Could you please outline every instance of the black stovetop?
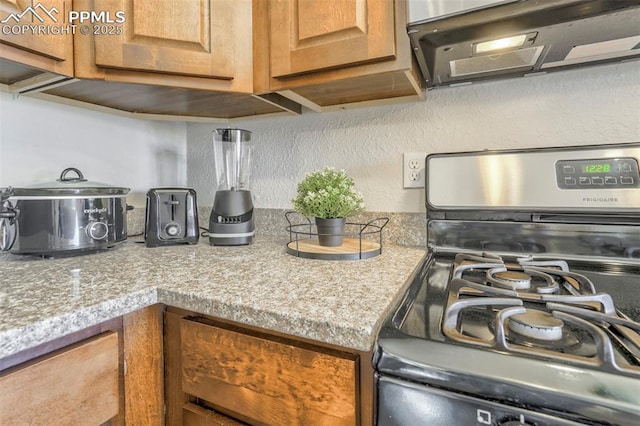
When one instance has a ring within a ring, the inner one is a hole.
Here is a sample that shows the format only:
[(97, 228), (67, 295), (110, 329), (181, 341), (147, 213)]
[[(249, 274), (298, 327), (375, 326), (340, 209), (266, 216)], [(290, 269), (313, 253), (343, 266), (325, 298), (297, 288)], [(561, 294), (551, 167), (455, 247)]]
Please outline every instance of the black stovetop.
[[(612, 369), (578, 361), (570, 357), (566, 359), (521, 351), (506, 351), (500, 347), (481, 346), (453, 339), (443, 333), (443, 323), (448, 306), (451, 302), (448, 284), (453, 275), (455, 257), (451, 254), (437, 255), (430, 253), (415, 274), (415, 278), (407, 290), (403, 299), (381, 327), (377, 342), (374, 363), (379, 373), (407, 379), (451, 390), (524, 406), (534, 407), (551, 412), (558, 410), (578, 413), (588, 411), (594, 403), (603, 408), (602, 418), (619, 418), (623, 424), (630, 419), (640, 418), (640, 375), (621, 373)], [(640, 293), (636, 290), (640, 282), (640, 266), (631, 263), (624, 265), (570, 262), (570, 270), (586, 276), (593, 282), (597, 292), (610, 294), (617, 310), (633, 321), (640, 321)], [(632, 357), (623, 363), (635, 370), (636, 361)]]

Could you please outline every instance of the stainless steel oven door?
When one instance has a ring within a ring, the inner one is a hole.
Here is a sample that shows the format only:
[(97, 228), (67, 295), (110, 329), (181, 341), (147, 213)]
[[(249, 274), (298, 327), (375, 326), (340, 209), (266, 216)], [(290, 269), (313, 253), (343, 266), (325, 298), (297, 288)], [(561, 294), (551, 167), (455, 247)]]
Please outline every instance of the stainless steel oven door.
[(578, 425), (583, 424), (549, 415), (505, 405), (486, 400), (386, 376), (377, 375), (376, 379), (378, 392), (377, 415), (376, 424), (380, 426), (394, 426), (419, 425), (440, 426), (463, 425), (481, 425), (522, 426), (528, 425), (545, 426)]

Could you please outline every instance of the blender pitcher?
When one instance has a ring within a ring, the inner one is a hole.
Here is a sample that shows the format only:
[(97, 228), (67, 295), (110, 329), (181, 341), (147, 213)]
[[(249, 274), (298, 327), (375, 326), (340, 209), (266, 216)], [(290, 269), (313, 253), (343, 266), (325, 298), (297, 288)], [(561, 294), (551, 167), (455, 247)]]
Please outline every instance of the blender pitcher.
[(248, 187), (251, 173), (251, 158), (253, 146), (251, 142), (251, 131), (239, 129), (215, 129), (213, 133), (214, 161), (216, 180), (216, 190), (214, 198), (214, 203), (209, 222), (209, 241), (211, 245), (246, 245), (252, 243), (255, 232), (252, 197)]

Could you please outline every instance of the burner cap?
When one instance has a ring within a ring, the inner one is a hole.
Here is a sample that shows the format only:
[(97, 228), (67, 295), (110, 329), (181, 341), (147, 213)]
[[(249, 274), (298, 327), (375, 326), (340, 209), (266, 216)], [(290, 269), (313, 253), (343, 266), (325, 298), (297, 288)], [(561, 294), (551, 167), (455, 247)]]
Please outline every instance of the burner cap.
[(522, 272), (510, 270), (505, 270), (507, 271), (502, 271), (492, 274), (493, 281), (495, 284), (502, 285), (514, 290), (519, 290), (528, 289), (531, 287), (531, 283), (532, 277), (528, 274)]
[(508, 326), (509, 330), (527, 337), (545, 341), (557, 341), (562, 339), (563, 325), (563, 321), (554, 317), (549, 313), (537, 310), (529, 309), (524, 314), (517, 314), (509, 317)]

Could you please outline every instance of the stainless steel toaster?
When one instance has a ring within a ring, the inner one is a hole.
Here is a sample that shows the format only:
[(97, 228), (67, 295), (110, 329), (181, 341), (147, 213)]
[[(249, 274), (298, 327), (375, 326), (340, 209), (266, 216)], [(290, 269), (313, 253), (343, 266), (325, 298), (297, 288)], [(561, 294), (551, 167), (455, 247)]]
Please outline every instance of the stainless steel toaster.
[(180, 244), (196, 244), (199, 239), (199, 228), (196, 193), (192, 188), (154, 188), (147, 191), (146, 202), (145, 231), (145, 241), (147, 247), (153, 247)]

